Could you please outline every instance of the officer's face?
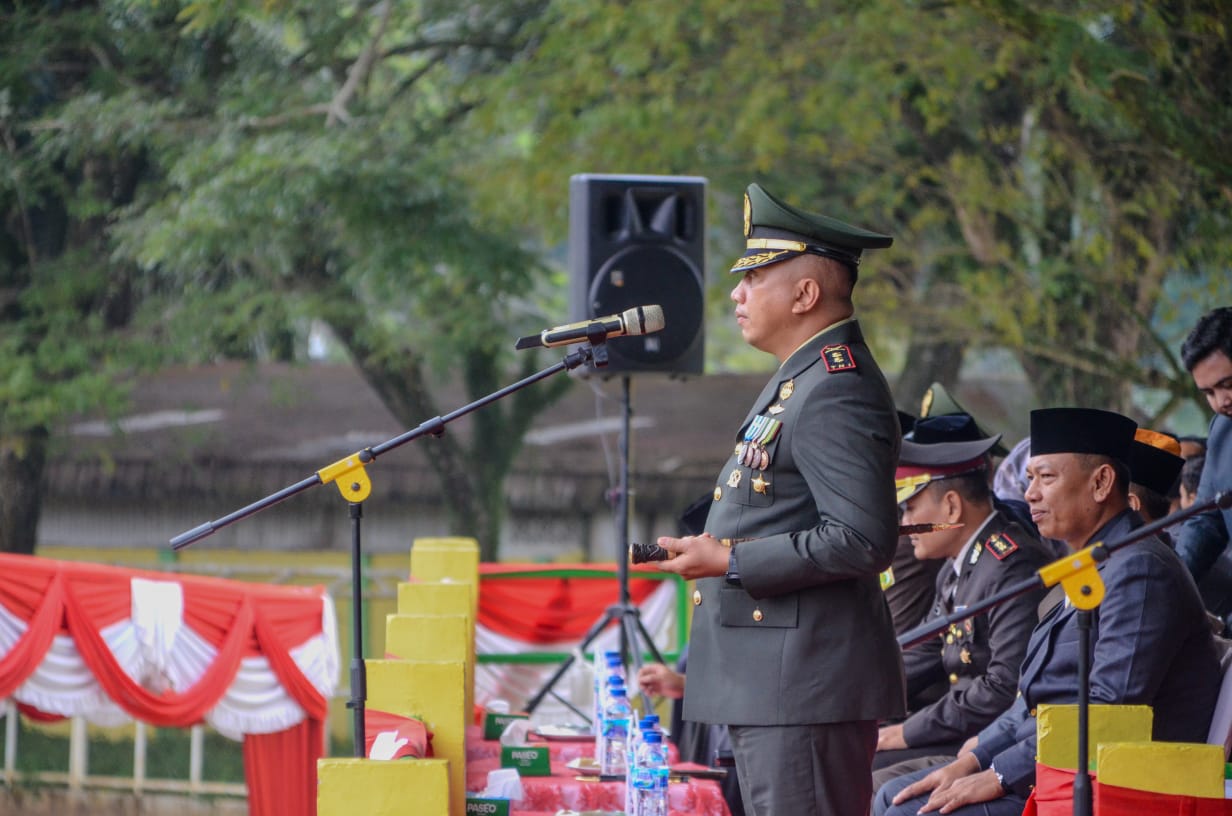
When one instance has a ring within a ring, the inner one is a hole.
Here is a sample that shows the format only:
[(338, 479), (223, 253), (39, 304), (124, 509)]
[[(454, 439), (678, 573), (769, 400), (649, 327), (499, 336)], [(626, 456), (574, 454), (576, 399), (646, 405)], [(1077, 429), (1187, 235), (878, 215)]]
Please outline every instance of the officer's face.
[(1100, 516), (1100, 507), (1094, 496), (1097, 490), (1094, 470), (1084, 465), (1082, 459), (1074, 453), (1036, 455), (1028, 460), (1026, 470), (1029, 481), (1024, 497), (1029, 506), (1032, 519), (1038, 527), (1041, 536), (1064, 541), (1075, 549), (1085, 546), (1089, 537), (1096, 531)]
[(782, 355), (785, 331), (791, 315), (794, 298), (794, 283), (800, 277), (796, 266), (797, 258), (746, 271), (731, 293), (731, 298), (736, 305), (735, 315), (743, 337), (747, 343), (757, 349), (777, 355)]
[(1232, 417), (1232, 360), (1222, 351), (1216, 350), (1195, 364), (1192, 373), (1196, 385), (1206, 398), (1212, 410), (1225, 416)]
[[(943, 489), (939, 483), (932, 483), (904, 503), (901, 523), (905, 525), (918, 524), (953, 523), (958, 519), (946, 496), (957, 496)], [(956, 555), (971, 531), (963, 532), (961, 527), (919, 535), (912, 535), (913, 555), (920, 560), (940, 559)]]

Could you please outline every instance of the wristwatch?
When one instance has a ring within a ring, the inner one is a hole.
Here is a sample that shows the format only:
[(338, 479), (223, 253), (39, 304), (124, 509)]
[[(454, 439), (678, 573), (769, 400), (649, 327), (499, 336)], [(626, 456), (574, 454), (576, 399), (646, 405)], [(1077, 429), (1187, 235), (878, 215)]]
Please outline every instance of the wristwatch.
[(740, 577), (736, 560), (736, 550), (734, 546), (730, 549), (727, 573), (726, 571), (725, 578), (728, 585), (741, 585)]

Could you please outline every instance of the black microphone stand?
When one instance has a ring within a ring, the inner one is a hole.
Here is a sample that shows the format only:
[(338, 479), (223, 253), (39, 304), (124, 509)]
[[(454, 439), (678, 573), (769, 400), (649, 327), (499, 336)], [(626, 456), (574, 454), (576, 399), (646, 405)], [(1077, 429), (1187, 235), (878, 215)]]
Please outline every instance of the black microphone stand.
[(311, 476), (216, 520), (207, 522), (172, 538), (170, 542), (173, 549), (179, 550), (221, 529), (315, 486), (334, 482), (349, 505), (352, 535), (352, 656), (350, 664), (350, 697), (346, 707), (353, 711), (353, 756), (360, 758), (365, 756), (365, 735), (364, 712), (366, 697), (366, 672), (363, 656), (361, 528), (362, 503), (371, 492), (371, 482), (364, 468), (379, 456), (410, 441), (426, 435), (441, 436), (448, 423), (534, 383), (560, 372), (576, 368), (591, 360), (597, 367), (607, 366), (606, 333), (601, 324), (594, 324), (597, 328), (589, 333), (587, 344), (569, 353), (562, 361), (451, 412), (426, 421), (417, 427), (378, 445), (363, 449), (318, 471)]
[[(627, 375), (622, 378), (622, 419), (620, 441), (621, 465), (619, 483), (616, 494), (617, 556), (619, 598), (617, 603), (609, 607), (584, 635), (579, 645), (562, 663), (525, 705), (525, 711), (531, 715), (548, 694), (589, 722), (591, 718), (555, 691), (554, 687), (567, 672), (574, 662), (613, 621), (618, 621), (620, 652), (624, 663), (632, 668), (626, 673), (634, 678), (643, 663), (643, 648), (651, 654), (657, 662), (664, 663), (663, 658), (641, 619), (638, 607), (632, 603), (629, 588), (629, 521), (631, 410), (630, 379)], [(642, 693), (644, 711), (650, 711), (650, 699)]]
[(1044, 566), (1031, 578), (1026, 579), (964, 609), (921, 625), (900, 635), (897, 642), (904, 649), (926, 642), (951, 626), (1033, 590), (1061, 584), (1068, 599), (1078, 610), (1079, 653), (1078, 666), (1078, 752), (1076, 773), (1073, 786), (1073, 815), (1092, 816), (1092, 791), (1088, 764), (1090, 643), (1093, 611), (1103, 600), (1105, 589), (1097, 566), (1124, 546), (1143, 540), (1191, 516), (1214, 509), (1232, 508), (1232, 490), (1219, 492), (1210, 499), (1146, 524), (1112, 543), (1098, 542)]

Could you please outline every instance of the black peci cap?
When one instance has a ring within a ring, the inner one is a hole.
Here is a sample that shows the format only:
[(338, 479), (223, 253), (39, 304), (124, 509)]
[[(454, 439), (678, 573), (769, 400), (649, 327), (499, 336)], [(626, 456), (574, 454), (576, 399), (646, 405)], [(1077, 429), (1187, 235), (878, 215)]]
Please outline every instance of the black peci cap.
[(1065, 453), (1103, 455), (1128, 465), (1131, 460), (1131, 453), (1137, 424), (1131, 419), (1115, 412), (1091, 408), (1064, 407), (1033, 410), (1030, 414), (1030, 448), (1032, 457), (1046, 454)]

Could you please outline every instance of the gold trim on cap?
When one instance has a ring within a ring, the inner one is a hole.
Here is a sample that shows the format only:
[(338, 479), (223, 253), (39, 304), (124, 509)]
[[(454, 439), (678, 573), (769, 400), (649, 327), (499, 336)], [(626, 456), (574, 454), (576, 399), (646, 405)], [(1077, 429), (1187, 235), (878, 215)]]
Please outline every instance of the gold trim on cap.
[(787, 250), (799, 252), (803, 252), (807, 249), (807, 245), (803, 242), (781, 239), (758, 238), (758, 239), (751, 238), (747, 240), (746, 248), (751, 249), (772, 249)]

